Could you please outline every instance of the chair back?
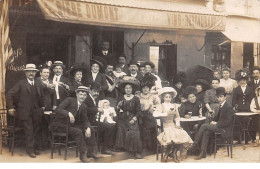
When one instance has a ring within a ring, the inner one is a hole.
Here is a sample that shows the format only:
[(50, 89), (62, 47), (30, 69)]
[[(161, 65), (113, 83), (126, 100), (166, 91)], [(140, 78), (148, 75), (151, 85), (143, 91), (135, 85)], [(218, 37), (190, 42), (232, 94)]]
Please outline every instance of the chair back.
[[(51, 133), (55, 135), (58, 134), (63, 134), (61, 133), (68, 135), (68, 133), (70, 125), (70, 121), (69, 117), (63, 119), (57, 118), (56, 119), (55, 113), (52, 113), (50, 116), (51, 119), (50, 128)], [(61, 131), (60, 131), (56, 129), (66, 129)], [(62, 121), (63, 120), (65, 121)]]
[(0, 109), (0, 124), (1, 128), (5, 128), (7, 127), (11, 128), (12, 126), (14, 129), (15, 125), (15, 120), (16, 122), (15, 118), (16, 120), (15, 116), (13, 116), (9, 115), (8, 110), (6, 109)]
[[(163, 126), (163, 120), (159, 117), (155, 117), (155, 118), (157, 122), (156, 128), (156, 132), (157, 136), (164, 131)], [(158, 122), (159, 122), (159, 123), (158, 124)]]

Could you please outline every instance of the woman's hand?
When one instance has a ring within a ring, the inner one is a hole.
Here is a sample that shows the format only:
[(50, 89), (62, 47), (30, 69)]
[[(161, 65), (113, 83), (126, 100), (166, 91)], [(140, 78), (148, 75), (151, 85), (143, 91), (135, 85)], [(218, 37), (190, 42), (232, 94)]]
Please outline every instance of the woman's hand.
[(183, 116), (187, 119), (189, 119), (191, 117), (188, 115)]
[(117, 106), (118, 110), (119, 109), (122, 107), (123, 103), (123, 101), (119, 101), (118, 105)]

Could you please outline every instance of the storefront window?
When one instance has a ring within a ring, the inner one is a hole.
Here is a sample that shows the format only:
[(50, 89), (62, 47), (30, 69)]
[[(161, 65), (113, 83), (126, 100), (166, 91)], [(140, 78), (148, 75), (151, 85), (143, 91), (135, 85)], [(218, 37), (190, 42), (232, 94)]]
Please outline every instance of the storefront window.
[(224, 46), (214, 45), (212, 45), (212, 53), (211, 64), (211, 68), (214, 70), (220, 70), (225, 67), (231, 68), (230, 67), (230, 44), (228, 44)]

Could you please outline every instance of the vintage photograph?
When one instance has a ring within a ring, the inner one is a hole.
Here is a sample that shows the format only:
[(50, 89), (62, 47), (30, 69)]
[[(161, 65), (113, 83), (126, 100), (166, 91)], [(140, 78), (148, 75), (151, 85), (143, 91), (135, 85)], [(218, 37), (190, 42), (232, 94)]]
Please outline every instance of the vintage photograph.
[(196, 163), (260, 163), (260, 0), (0, 0), (0, 163), (93, 163), (124, 163), (167, 163), (173, 165), (177, 163), (189, 164)]

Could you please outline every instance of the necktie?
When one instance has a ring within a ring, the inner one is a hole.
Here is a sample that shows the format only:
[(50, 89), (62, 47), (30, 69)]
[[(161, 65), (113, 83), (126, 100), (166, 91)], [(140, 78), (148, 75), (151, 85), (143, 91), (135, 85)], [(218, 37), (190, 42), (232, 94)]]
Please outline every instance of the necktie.
[(258, 81), (256, 79), (255, 82), (256, 86), (258, 83)]

